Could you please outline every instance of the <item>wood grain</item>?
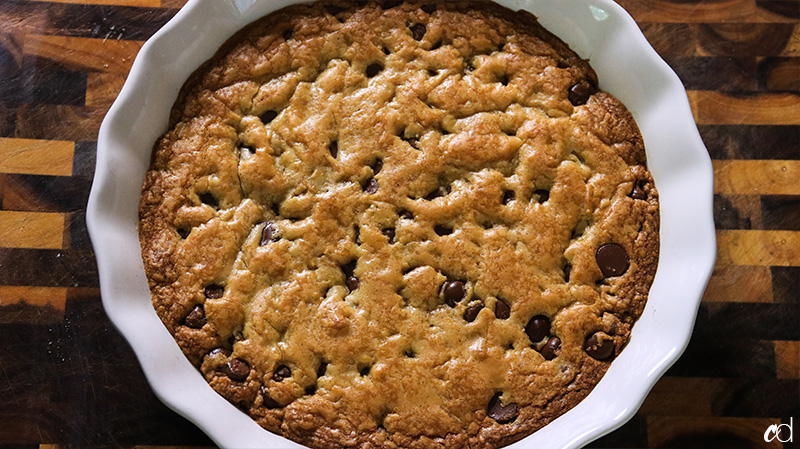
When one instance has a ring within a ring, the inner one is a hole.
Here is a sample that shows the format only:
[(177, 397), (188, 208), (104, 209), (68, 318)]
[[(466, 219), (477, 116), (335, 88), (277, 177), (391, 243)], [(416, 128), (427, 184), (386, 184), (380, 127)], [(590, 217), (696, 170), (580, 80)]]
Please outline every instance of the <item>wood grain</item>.
[(753, 161), (717, 160), (713, 162), (714, 171), (714, 193), (727, 194), (800, 195), (800, 161), (781, 160), (765, 161)]
[(772, 290), (772, 279), (769, 267), (764, 266), (718, 265), (714, 270), (703, 297), (703, 301), (710, 302), (746, 302), (769, 303), (773, 301)]
[(31, 1), (45, 1), (55, 3), (68, 3), (79, 4), (102, 5), (129, 6), (140, 7), (161, 7), (161, 0), (28, 0)]
[(24, 212), (9, 211), (0, 211), (0, 247), (13, 248), (25, 248), (58, 249), (62, 248), (63, 240), (64, 215), (59, 213)]
[(693, 96), (696, 111), (695, 116), (698, 124), (705, 124), (724, 125), (728, 124), (739, 125), (800, 125), (800, 96), (792, 93), (772, 93), (736, 95), (714, 91), (694, 91)]
[(135, 57), (144, 42), (109, 39), (99, 39), (45, 35), (34, 35), (25, 36), (23, 52), (27, 55), (32, 55), (58, 62), (64, 67), (72, 70), (87, 71), (99, 71), (123, 74), (128, 73)]
[(69, 176), (72, 172), (74, 142), (65, 141), (6, 138), (0, 138), (0, 173), (11, 173), (62, 176)]
[(724, 417), (707, 417), (703, 418), (652, 416), (647, 419), (648, 431), (648, 441), (651, 447), (666, 448), (692, 447), (710, 449), (750, 448), (755, 449), (780, 449), (784, 446), (778, 440), (768, 443), (763, 440), (764, 431), (772, 424), (780, 424), (780, 420), (771, 418), (755, 419)]
[(774, 341), (775, 346), (777, 377), (783, 379), (800, 379), (800, 342), (796, 341)]
[(741, 230), (717, 230), (718, 248), (717, 265), (728, 265), (732, 264), (739, 265), (775, 266), (800, 266), (800, 232), (794, 231), (763, 231)]
[(0, 285), (0, 306), (5, 306), (18, 303), (23, 302), (29, 305), (44, 307), (48, 305), (63, 312), (65, 307), (66, 299), (66, 288), (61, 288), (26, 286), (16, 286)]

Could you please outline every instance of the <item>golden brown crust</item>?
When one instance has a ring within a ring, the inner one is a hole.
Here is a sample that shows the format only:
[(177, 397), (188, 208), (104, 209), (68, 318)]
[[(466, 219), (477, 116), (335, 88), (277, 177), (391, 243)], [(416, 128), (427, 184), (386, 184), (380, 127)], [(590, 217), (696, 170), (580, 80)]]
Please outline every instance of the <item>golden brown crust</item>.
[[(632, 116), (615, 97), (595, 89), (598, 80), (589, 65), (536, 23), (534, 16), (482, 2), (418, 3), (411, 1), (397, 5), (326, 3), (291, 6), (258, 21), (238, 33), (187, 81), (170, 116), (170, 130), (156, 145), (140, 203), (140, 241), (154, 307), (190, 361), (198, 367), (213, 388), (269, 430), (315, 448), (495, 448), (523, 438), (570, 409), (590, 392), (628, 340), (633, 323), (643, 310), (658, 261), (658, 196), (646, 167), (643, 142)], [(596, 251), (605, 244), (618, 245), (630, 264), (600, 268)], [(587, 355), (586, 342), (594, 334), (614, 345), (610, 358)], [(531, 342), (531, 323), (540, 315), (550, 320), (545, 339)], [(570, 89), (583, 81), (586, 98), (570, 98)], [(546, 357), (550, 337), (561, 340), (551, 357)]]

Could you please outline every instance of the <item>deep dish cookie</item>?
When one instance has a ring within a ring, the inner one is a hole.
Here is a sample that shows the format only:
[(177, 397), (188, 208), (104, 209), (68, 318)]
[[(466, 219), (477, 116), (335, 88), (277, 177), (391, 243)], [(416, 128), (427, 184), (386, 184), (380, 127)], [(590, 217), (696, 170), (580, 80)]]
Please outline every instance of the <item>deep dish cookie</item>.
[(172, 111), (168, 132), (157, 142), (140, 204), (140, 240), (155, 309), (189, 360), (199, 368), (212, 388), (271, 431), (312, 447), (413, 448), (497, 448), (531, 434), (575, 405), (589, 393), (627, 342), (633, 323), (642, 312), (655, 271), (658, 254), (658, 197), (646, 165), (642, 138), (629, 112), (616, 98), (600, 90), (592, 68), (529, 15), (484, 2), (396, 2), (352, 4), (332, 1), (288, 7), (257, 21), (234, 36), (186, 82)]

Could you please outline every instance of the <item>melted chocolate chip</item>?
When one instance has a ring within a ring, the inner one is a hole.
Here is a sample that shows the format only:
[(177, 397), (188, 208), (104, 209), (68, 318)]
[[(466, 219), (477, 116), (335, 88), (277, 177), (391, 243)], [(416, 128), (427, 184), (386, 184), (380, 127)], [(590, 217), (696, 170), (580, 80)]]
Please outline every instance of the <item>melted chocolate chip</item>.
[(495, 305), (495, 314), (496, 318), (501, 319), (507, 319), (510, 317), (511, 307), (503, 300), (498, 298)]
[(362, 186), (365, 192), (369, 194), (373, 194), (377, 192), (379, 188), (378, 181), (374, 178), (369, 178), (364, 184), (363, 186)]
[(452, 234), (453, 230), (454, 229), (450, 227), (445, 225), (435, 225), (434, 228), (435, 233), (440, 236), (444, 236)]
[(473, 322), (476, 318), (479, 313), (484, 307), (483, 303), (478, 303), (468, 307), (465, 311), (463, 315), (464, 320), (468, 322)]
[(368, 365), (364, 367), (363, 367), (359, 370), (359, 374), (362, 376), (367, 376), (370, 372), (371, 368), (372, 367)]
[(403, 3), (403, 0), (387, 0), (381, 5), (384, 10), (393, 8)]
[(639, 180), (634, 183), (632, 191), (630, 195), (632, 199), (642, 200), (647, 200), (647, 195), (644, 189), (644, 181)]
[(366, 77), (371, 78), (377, 75), (383, 70), (383, 66), (379, 63), (373, 63), (368, 66), (366, 70)]
[(206, 323), (206, 319), (203, 306), (198, 304), (193, 308), (185, 318), (184, 321), (185, 326), (196, 329), (202, 328)]
[(290, 368), (285, 365), (280, 365), (275, 371), (273, 375), (273, 380), (277, 382), (281, 382), (286, 379), (291, 377), (292, 373)]
[(516, 403), (504, 404), (500, 400), (501, 394), (497, 392), (489, 402), (487, 409), (487, 415), (496, 421), (501, 424), (506, 424), (514, 421), (518, 415), (518, 407)]
[(272, 121), (276, 118), (278, 114), (275, 110), (269, 110), (260, 116), (261, 119), (264, 124), (270, 123)]
[(288, 29), (283, 32), (282, 37), (287, 41), (292, 38), (293, 34), (293, 30), (289, 29)]
[(329, 151), (331, 155), (334, 159), (336, 159), (338, 154), (338, 141), (332, 141), (329, 147)]
[(308, 395), (314, 395), (316, 392), (317, 388), (316, 384), (312, 384), (314, 385), (310, 385), (305, 388), (305, 394)]
[(545, 360), (551, 360), (556, 357), (557, 354), (560, 350), (561, 342), (558, 337), (551, 337), (547, 342), (541, 349), (541, 353)]
[(223, 371), (227, 377), (228, 377), (232, 380), (239, 382), (246, 380), (249, 375), (251, 370), (249, 364), (245, 361), (239, 358), (235, 358), (228, 361), (223, 367)]
[(357, 226), (359, 225), (354, 225), (354, 238), (355, 242), (357, 245), (361, 245), (360, 234), (360, 228)]
[(377, 175), (381, 170), (383, 167), (383, 163), (381, 159), (378, 159), (369, 166), (373, 169), (373, 175)]
[(565, 282), (569, 282), (572, 268), (572, 266), (571, 264), (567, 264), (564, 269), (564, 276)]
[(503, 192), (502, 203), (504, 205), (506, 205), (515, 200), (515, 192), (512, 190), (507, 190)]
[(404, 353), (405, 356), (409, 358), (415, 358), (416, 354), (413, 348), (408, 348)]
[(557, 68), (561, 69), (565, 69), (569, 67), (569, 65), (566, 61), (562, 60), (559, 60), (557, 63)]
[(217, 209), (219, 206), (217, 199), (210, 192), (206, 192), (199, 195), (199, 198), (201, 202), (215, 209)]
[(179, 228), (177, 228), (177, 232), (182, 239), (187, 239), (191, 231), (191, 229), (183, 227)]
[(539, 189), (534, 192), (538, 197), (537, 201), (541, 204), (549, 200), (549, 196), (550, 192), (548, 190), (540, 189)]
[(274, 409), (281, 408), (281, 405), (270, 396), (269, 392), (266, 388), (262, 386), (260, 390), (263, 398), (263, 404), (265, 408), (270, 409)]
[(414, 218), (413, 213), (407, 210), (403, 209), (398, 212), (398, 216), (403, 219), (408, 219), (410, 220)]
[(532, 343), (537, 343), (550, 334), (551, 326), (550, 321), (545, 315), (539, 315), (532, 317), (526, 326), (525, 330)]
[(208, 355), (212, 357), (218, 355), (216, 354), (221, 354), (225, 356), (225, 357), (229, 357), (232, 353), (230, 349), (219, 347), (221, 348), (216, 348), (209, 352)]
[(613, 356), (614, 352), (614, 340), (602, 332), (597, 332), (585, 340), (584, 349), (588, 355), (597, 360), (606, 360)]
[(325, 8), (328, 13), (333, 16), (335, 16), (343, 11), (344, 11), (344, 9), (336, 6), (334, 5), (326, 5)]
[(401, 139), (408, 143), (411, 147), (415, 149), (419, 149), (419, 142), (417, 138), (403, 138)]
[(507, 86), (509, 82), (509, 79), (507, 75), (505, 74), (503, 74), (498, 80), (502, 85)]
[(421, 23), (417, 23), (410, 28), (412, 35), (413, 38), (418, 41), (422, 40), (424, 36), (426, 33), (426, 27), (425, 25)]
[(276, 242), (281, 239), (276, 235), (278, 230), (274, 223), (265, 223), (264, 227), (262, 231), (260, 242), (260, 246), (264, 246), (271, 241)]
[(329, 364), (325, 362), (321, 362), (317, 369), (316, 373), (317, 377), (322, 377), (326, 373), (328, 365)]
[(574, 106), (578, 106), (586, 104), (589, 98), (597, 92), (597, 88), (585, 80), (583, 80), (569, 88), (569, 100)]
[(423, 5), (419, 8), (421, 9), (428, 14), (432, 14), (436, 9), (436, 5), (434, 4), (424, 4), (426, 5)]
[(205, 287), (204, 293), (207, 298), (214, 299), (218, 299), (223, 297), (224, 293), (224, 287), (220, 285), (216, 284), (212, 284)]
[(387, 228), (382, 230), (382, 234), (387, 237), (390, 244), (394, 242), (395, 234), (395, 229), (393, 228)]
[(345, 284), (347, 287), (351, 292), (355, 290), (360, 286), (360, 282), (358, 278), (354, 276), (348, 276), (345, 282)]
[(425, 198), (426, 200), (431, 201), (437, 198), (442, 197), (450, 193), (450, 188), (448, 187), (442, 187), (440, 186), (428, 194)]
[(625, 273), (629, 267), (629, 259), (626, 250), (621, 246), (615, 243), (610, 243), (601, 246), (596, 253), (596, 260), (602, 272), (605, 277), (612, 277), (619, 276)]
[(457, 303), (464, 299), (466, 295), (466, 286), (464, 282), (460, 281), (450, 281), (445, 284), (443, 291), (445, 303), (454, 308)]

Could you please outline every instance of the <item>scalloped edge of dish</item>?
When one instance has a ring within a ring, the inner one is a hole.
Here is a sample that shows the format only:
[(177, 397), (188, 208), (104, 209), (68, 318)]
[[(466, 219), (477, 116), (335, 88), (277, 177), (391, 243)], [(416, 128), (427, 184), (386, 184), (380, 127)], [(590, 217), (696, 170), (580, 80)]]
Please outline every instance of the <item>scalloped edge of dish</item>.
[[(610, 432), (630, 420), (660, 376), (677, 360), (689, 341), (702, 294), (715, 264), (716, 244), (712, 212), (713, 171), (709, 157), (695, 125), (686, 93), (678, 77), (650, 46), (631, 17), (621, 7), (610, 0), (498, 0), (499, 4), (515, 10), (525, 9), (539, 17), (540, 23), (567, 43), (583, 58), (589, 58), (599, 77), (601, 88), (614, 94), (631, 110), (644, 136), (649, 168), (659, 189), (661, 205), (661, 247), (657, 273), (643, 314), (634, 327), (630, 341), (589, 396), (556, 420), (508, 448), (577, 448)], [(165, 404), (200, 427), (221, 447), (301, 448), (297, 444), (265, 430), (215, 392), (183, 355), (152, 307), (140, 253), (138, 234), (138, 205), (143, 177), (149, 165), (153, 143), (166, 129), (168, 115), (183, 82), (229, 37), (251, 21), (297, 1), (283, 0), (260, 2), (254, 0), (192, 0), (145, 44), (137, 56), (124, 87), (102, 123), (98, 139), (96, 170), (87, 209), (87, 224), (97, 258), (103, 304), (108, 316), (132, 347), (154, 392)]]

